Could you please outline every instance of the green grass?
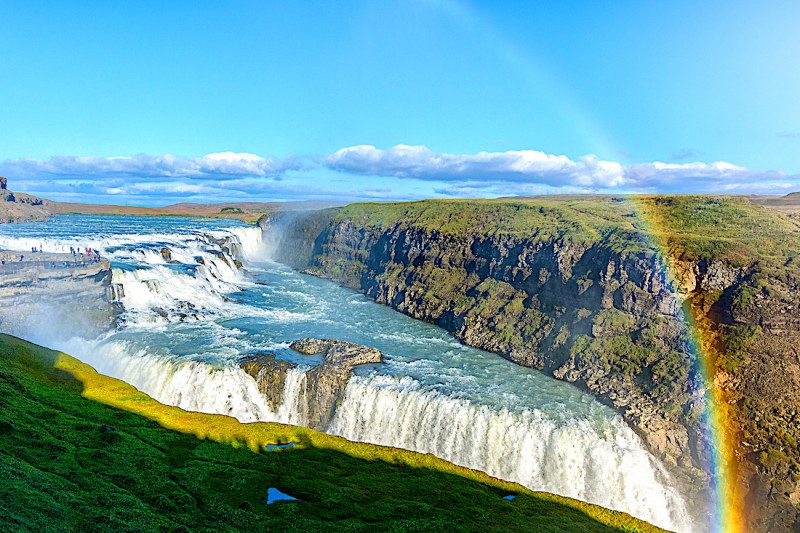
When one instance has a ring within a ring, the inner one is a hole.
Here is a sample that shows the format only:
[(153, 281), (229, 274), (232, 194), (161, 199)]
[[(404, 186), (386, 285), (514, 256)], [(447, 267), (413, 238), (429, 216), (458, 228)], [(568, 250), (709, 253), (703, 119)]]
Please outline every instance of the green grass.
[(671, 257), (688, 261), (711, 260), (722, 261), (737, 267), (750, 268), (756, 265), (760, 268), (776, 269), (789, 267), (796, 271), (800, 266), (796, 259), (800, 254), (800, 226), (797, 222), (777, 211), (752, 203), (745, 198), (698, 196), (677, 196), (641, 197), (639, 202), (643, 210), (654, 221), (650, 230), (663, 240)]
[(386, 229), (398, 223), (453, 237), (465, 235), (508, 235), (533, 239), (545, 242), (563, 238), (573, 242), (593, 242), (612, 231), (631, 232), (636, 228), (628, 216), (630, 209), (610, 197), (590, 198), (574, 197), (568, 200), (561, 199), (479, 200), (428, 200), (413, 202), (387, 203), (365, 203), (351, 204), (338, 210), (335, 219), (352, 221), (362, 227)]
[[(229, 417), (186, 412), (159, 403), (125, 383), (96, 373), (92, 368), (68, 356), (0, 334), (0, 529), (18, 531), (425, 531), (653, 531), (657, 529), (630, 516), (566, 498), (531, 491), (446, 462), (428, 455), (357, 443), (301, 428), (276, 424), (242, 424)], [(265, 505), (267, 488), (273, 487), (299, 498), (300, 502)], [(295, 442), (296, 447), (265, 453), (264, 444)], [(501, 499), (505, 494), (516, 494), (514, 502)]]

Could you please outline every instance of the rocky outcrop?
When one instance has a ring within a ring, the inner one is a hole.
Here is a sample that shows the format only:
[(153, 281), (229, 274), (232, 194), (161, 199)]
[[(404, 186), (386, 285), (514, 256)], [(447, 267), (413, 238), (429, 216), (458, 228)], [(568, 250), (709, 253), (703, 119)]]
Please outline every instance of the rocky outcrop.
[(337, 365), (346, 368), (351, 368), (358, 365), (383, 362), (382, 353), (375, 348), (345, 341), (326, 339), (305, 338), (291, 343), (290, 348), (305, 355), (323, 355), (323, 363), (329, 365)]
[(45, 220), (53, 215), (52, 204), (50, 201), (41, 199), (31, 195), (23, 193), (14, 193), (7, 189), (7, 179), (4, 177), (0, 177), (0, 223), (19, 222), (28, 222)]
[(51, 337), (66, 338), (79, 334), (88, 338), (112, 327), (120, 308), (114, 303), (110, 262), (105, 260), (91, 261), (84, 257), (75, 257), (69, 254), (40, 253), (0, 251), (0, 331), (30, 338), (39, 339), (46, 330)]
[(275, 354), (259, 354), (243, 357), (240, 361), (240, 367), (256, 381), (259, 391), (265, 398), (271, 410), (276, 411), (278, 406), (282, 403), (282, 398), (286, 380), (287, 369), (296, 367), (296, 365), (284, 360), (277, 359)]
[[(293, 350), (305, 355), (322, 355), (322, 361), (305, 372), (301, 400), (304, 408), (299, 410), (305, 413), (304, 425), (317, 430), (325, 430), (332, 419), (336, 408), (343, 398), (345, 388), (354, 368), (359, 365), (384, 362), (380, 350), (358, 344), (337, 340), (306, 338), (293, 342), (290, 346)], [(273, 353), (244, 357), (240, 362), (240, 367), (255, 380), (261, 393), (265, 397), (273, 412), (284, 401), (283, 397), (288, 370), (300, 366), (285, 360), (277, 359)]]

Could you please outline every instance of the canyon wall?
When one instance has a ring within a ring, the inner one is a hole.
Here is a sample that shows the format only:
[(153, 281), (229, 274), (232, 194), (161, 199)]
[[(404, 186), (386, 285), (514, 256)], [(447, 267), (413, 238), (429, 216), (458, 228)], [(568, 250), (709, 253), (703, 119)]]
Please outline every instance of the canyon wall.
[[(722, 355), (714, 377), (722, 389), (729, 389), (737, 426), (736, 454), (742, 465), (740, 479), (752, 508), (751, 525), (758, 530), (789, 530), (796, 521), (795, 502), (796, 465), (790, 443), (797, 430), (795, 403), (783, 399), (787, 391), (763, 383), (779, 380), (778, 373), (758, 351), (762, 346), (785, 368), (799, 371), (796, 352), (785, 339), (797, 337), (797, 308), (791, 305), (797, 279), (785, 279), (783, 304), (778, 294), (761, 294), (765, 281), (753, 263), (745, 267), (723, 254), (676, 253), (669, 235), (665, 246), (643, 228), (641, 213), (627, 201), (607, 198), (572, 202), (434, 202), (358, 205), (286, 219), (274, 214), (261, 220), (262, 227), (281, 229), (273, 258), (310, 273), (332, 279), (411, 316), (439, 325), (467, 344), (494, 352), (516, 362), (573, 383), (619, 411), (656, 456), (660, 457), (689, 493), (708, 488), (710, 443), (703, 416), (707, 409), (695, 342), (687, 326), (689, 320), (704, 320)], [(779, 407), (789, 436), (776, 444), (764, 424)], [(757, 342), (748, 348), (743, 340), (734, 348), (727, 345), (751, 328), (758, 327)], [(783, 324), (783, 343), (775, 328), (765, 327), (767, 313)], [(748, 402), (751, 412), (739, 406), (756, 387), (762, 391)], [(750, 209), (743, 203), (734, 203), (723, 208)], [(749, 307), (743, 304), (743, 295), (755, 300)]]

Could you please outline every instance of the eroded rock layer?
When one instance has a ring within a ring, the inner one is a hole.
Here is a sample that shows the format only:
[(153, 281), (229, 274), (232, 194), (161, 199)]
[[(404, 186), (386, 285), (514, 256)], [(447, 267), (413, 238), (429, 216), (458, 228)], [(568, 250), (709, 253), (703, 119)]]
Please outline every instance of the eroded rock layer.
[(68, 338), (75, 335), (91, 338), (112, 326), (120, 310), (115, 302), (110, 263), (106, 260), (92, 260), (86, 257), (65, 254), (0, 251), (0, 331), (35, 339), (56, 338)]
[[(326, 429), (333, 417), (336, 407), (342, 400), (346, 386), (354, 367), (362, 364), (381, 363), (383, 359), (381, 352), (374, 348), (339, 340), (306, 338), (293, 342), (290, 346), (293, 350), (305, 355), (322, 355), (322, 362), (314, 365), (306, 371), (301, 385), (303, 421), (307, 426), (321, 431)], [(288, 368), (298, 368), (297, 364), (276, 358), (273, 353), (244, 357), (240, 362), (240, 367), (256, 381), (260, 392), (264, 395), (273, 411), (282, 403)]]

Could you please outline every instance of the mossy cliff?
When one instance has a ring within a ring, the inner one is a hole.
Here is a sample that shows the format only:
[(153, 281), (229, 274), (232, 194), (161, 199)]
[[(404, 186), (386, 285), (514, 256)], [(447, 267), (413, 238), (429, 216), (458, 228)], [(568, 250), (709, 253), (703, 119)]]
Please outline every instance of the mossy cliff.
[(794, 488), (798, 452), (790, 443), (800, 437), (795, 413), (798, 367), (798, 227), (788, 218), (743, 199), (701, 197), (639, 198), (569, 197), (484, 201), (431, 201), (391, 204), (356, 204), (288, 220), (272, 214), (261, 222), (282, 232), (275, 258), (294, 267), (338, 281), (414, 317), (441, 325), (464, 342), (573, 383), (619, 410), (655, 454), (661, 457), (690, 493), (707, 488), (707, 432), (703, 426), (704, 399), (686, 316), (695, 319), (714, 353), (713, 372), (731, 404), (743, 485), (752, 501), (751, 524), (755, 529), (788, 530), (796, 520)]
[[(159, 403), (121, 381), (96, 373), (92, 368), (68, 356), (0, 334), (0, 529), (4, 531), (409, 531), (630, 531), (653, 532), (660, 530), (630, 516), (566, 498), (531, 491), (446, 462), (429, 455), (353, 442), (298, 427), (263, 423), (243, 424), (230, 417), (188, 412)], [(271, 486), (299, 499), (267, 505), (267, 491)], [(512, 502), (502, 498), (509, 494), (517, 496)], [(292, 447), (269, 447), (293, 442)]]

